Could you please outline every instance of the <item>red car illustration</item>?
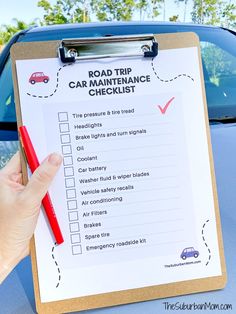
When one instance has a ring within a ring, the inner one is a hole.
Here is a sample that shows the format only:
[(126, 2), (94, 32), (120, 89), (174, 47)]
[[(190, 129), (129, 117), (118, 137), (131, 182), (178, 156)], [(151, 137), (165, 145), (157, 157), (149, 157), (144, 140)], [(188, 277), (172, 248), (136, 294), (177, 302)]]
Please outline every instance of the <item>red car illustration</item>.
[(31, 76), (29, 80), (30, 83), (33, 84), (42, 82), (47, 83), (48, 83), (49, 79), (49, 76), (46, 75), (42, 72), (34, 72)]

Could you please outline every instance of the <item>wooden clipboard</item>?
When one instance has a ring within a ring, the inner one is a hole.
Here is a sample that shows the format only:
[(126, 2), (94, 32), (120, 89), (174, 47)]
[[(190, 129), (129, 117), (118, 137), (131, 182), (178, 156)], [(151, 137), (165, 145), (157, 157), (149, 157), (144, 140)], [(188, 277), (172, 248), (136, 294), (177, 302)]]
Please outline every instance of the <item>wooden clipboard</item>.
[[(204, 96), (205, 114), (205, 124), (207, 132), (211, 172), (214, 196), (215, 211), (217, 228), (218, 240), (222, 273), (222, 276), (210, 277), (208, 278), (177, 282), (148, 287), (108, 293), (70, 299), (54, 302), (42, 303), (40, 297), (38, 272), (37, 267), (35, 243), (33, 238), (31, 242), (31, 256), (37, 312), (45, 314), (50, 313), (62, 313), (117, 305), (168, 297), (219, 289), (223, 288), (226, 283), (226, 271), (221, 230), (219, 209), (218, 204), (215, 178), (209, 127), (206, 101), (200, 51), (198, 37), (193, 33), (178, 33), (176, 34), (168, 34), (154, 35), (155, 39), (158, 43), (158, 49), (161, 50), (194, 47), (198, 47), (199, 65), (201, 76), (202, 92)], [(50, 41), (46, 42), (19, 43), (13, 46), (11, 52), (14, 86), (16, 110), (18, 127), (22, 125), (22, 121), (16, 67), (16, 60), (52, 58), (57, 58), (58, 48), (61, 43), (60, 41)], [(25, 184), (27, 180), (27, 173), (26, 162), (22, 154), (22, 162), (24, 177)]]

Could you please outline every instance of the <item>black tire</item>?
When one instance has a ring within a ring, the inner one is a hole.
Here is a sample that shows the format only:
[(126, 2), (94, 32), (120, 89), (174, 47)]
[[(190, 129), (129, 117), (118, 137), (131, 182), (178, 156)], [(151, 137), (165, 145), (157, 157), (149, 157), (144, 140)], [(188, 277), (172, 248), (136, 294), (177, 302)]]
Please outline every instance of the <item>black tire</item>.
[(185, 254), (184, 256), (183, 254), (182, 259), (185, 260), (186, 258)]
[(35, 80), (31, 80), (30, 83), (34, 85), (36, 83)]
[(198, 256), (197, 252), (196, 254), (195, 252), (194, 257), (197, 258)]
[(48, 83), (49, 80), (48, 79), (44, 79), (43, 81), (44, 83)]

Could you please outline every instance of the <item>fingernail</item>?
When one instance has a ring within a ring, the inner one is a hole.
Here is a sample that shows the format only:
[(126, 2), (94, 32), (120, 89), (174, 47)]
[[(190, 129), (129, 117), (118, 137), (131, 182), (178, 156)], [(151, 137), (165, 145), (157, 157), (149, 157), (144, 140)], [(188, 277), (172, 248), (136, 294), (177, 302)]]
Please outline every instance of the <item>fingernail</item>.
[(58, 166), (61, 164), (62, 160), (62, 159), (61, 155), (60, 155), (56, 153), (52, 153), (54, 154), (50, 154), (48, 158), (48, 161), (51, 165)]

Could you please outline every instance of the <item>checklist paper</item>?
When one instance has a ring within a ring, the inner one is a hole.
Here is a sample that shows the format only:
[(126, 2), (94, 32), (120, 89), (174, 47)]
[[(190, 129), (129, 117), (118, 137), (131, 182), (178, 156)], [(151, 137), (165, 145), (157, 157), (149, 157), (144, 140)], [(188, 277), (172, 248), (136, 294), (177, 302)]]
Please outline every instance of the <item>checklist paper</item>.
[(217, 276), (222, 275), (218, 244), (214, 201), (203, 98), (197, 48), (193, 47), (159, 51), (155, 59), (145, 58), (104, 59), (89, 61), (80, 61), (73, 64), (61, 64), (58, 58), (20, 60), (16, 62), (23, 124), (27, 126), (38, 156), (41, 161), (52, 151), (59, 152), (63, 157), (63, 163), (49, 191), (52, 199), (65, 242), (61, 246), (56, 246), (42, 210), (35, 234), (36, 251), (40, 296), (42, 303), (86, 296)]

